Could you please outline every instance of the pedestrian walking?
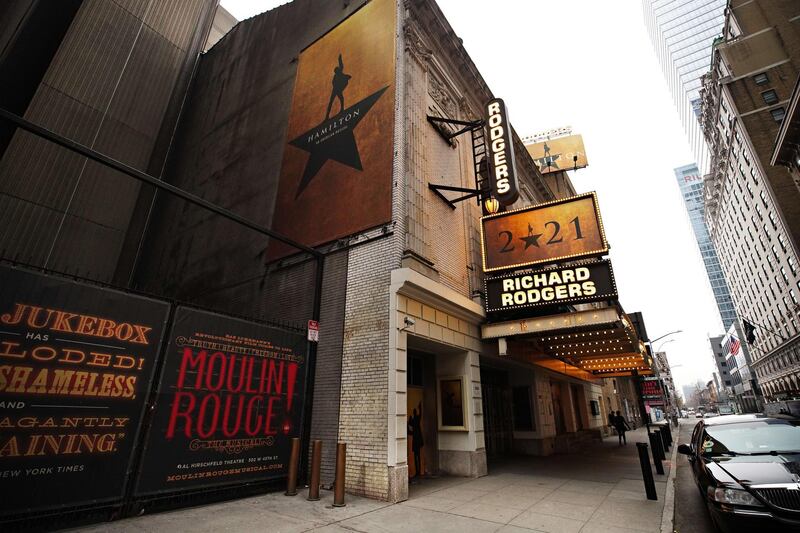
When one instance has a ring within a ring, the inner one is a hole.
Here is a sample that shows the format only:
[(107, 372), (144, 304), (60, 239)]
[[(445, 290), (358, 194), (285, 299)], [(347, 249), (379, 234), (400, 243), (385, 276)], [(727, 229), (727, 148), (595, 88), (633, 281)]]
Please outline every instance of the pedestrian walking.
[(621, 411), (616, 411), (616, 416), (613, 417), (613, 424), (618, 434), (619, 441), (619, 445), (627, 444), (625, 435), (626, 431), (631, 429), (627, 421), (621, 415)]

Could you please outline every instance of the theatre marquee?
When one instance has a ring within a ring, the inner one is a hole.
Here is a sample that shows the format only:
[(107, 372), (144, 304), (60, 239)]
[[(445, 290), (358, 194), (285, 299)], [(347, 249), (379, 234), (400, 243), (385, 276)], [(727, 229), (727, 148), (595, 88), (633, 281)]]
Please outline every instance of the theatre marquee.
[(562, 262), (579, 258), (604, 255), (609, 250), (605, 235), (595, 193), (591, 192), (576, 196), (483, 217), (481, 227), (483, 266), (485, 273), (507, 269), (516, 269), (534, 265)]
[(486, 308), (487, 312), (497, 312), (561, 304), (576, 304), (613, 299), (618, 296), (610, 260), (597, 261), (541, 270), (520, 272), (496, 277), (488, 277), (485, 281), (487, 303)]

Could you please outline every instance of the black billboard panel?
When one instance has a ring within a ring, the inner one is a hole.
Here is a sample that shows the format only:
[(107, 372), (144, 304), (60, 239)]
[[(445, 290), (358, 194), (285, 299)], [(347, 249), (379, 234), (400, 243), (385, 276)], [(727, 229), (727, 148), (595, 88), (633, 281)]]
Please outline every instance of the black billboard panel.
[(0, 265), (0, 459), (0, 515), (20, 514), (33, 511), (121, 500), (151, 384), (157, 356), (169, 310), (169, 304), (125, 293)]
[(598, 261), (533, 271), (527, 271), (495, 277), (485, 278), (487, 304), (486, 308), (487, 312), (495, 312), (564, 304), (576, 304), (617, 298), (617, 291), (610, 262), (606, 260)]
[(137, 495), (164, 493), (223, 485), (266, 480), (285, 476), (290, 452), (290, 438), (300, 436), (305, 379), (306, 341), (304, 335), (212, 313), (182, 307), (177, 309), (168, 342), (153, 419), (150, 426), (136, 490)]

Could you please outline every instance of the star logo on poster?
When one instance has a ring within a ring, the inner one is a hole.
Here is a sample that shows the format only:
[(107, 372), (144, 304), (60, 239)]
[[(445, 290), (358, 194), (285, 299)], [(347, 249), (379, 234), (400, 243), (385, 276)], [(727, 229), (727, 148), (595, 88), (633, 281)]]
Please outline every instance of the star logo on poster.
[[(354, 133), (356, 127), (388, 88), (384, 87), (349, 107), (345, 108), (344, 91), (352, 77), (345, 73), (342, 55), (339, 53), (338, 64), (335, 68), (331, 84), (332, 88), (325, 119), (320, 123), (288, 143), (310, 154), (294, 198), (298, 198), (328, 160), (333, 160), (362, 172), (363, 168)], [(330, 114), (333, 106), (337, 99), (341, 110), (331, 118)]]

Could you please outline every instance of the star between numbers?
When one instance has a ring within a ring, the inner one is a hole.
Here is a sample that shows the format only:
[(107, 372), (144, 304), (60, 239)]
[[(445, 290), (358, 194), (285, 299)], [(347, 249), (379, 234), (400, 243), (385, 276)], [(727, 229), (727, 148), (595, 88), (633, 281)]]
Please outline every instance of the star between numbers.
[(528, 237), (520, 237), (520, 240), (524, 241), (525, 245), (524, 250), (527, 250), (528, 247), (533, 246), (539, 247), (538, 240), (543, 234), (533, 234), (533, 229), (529, 223), (528, 225)]

